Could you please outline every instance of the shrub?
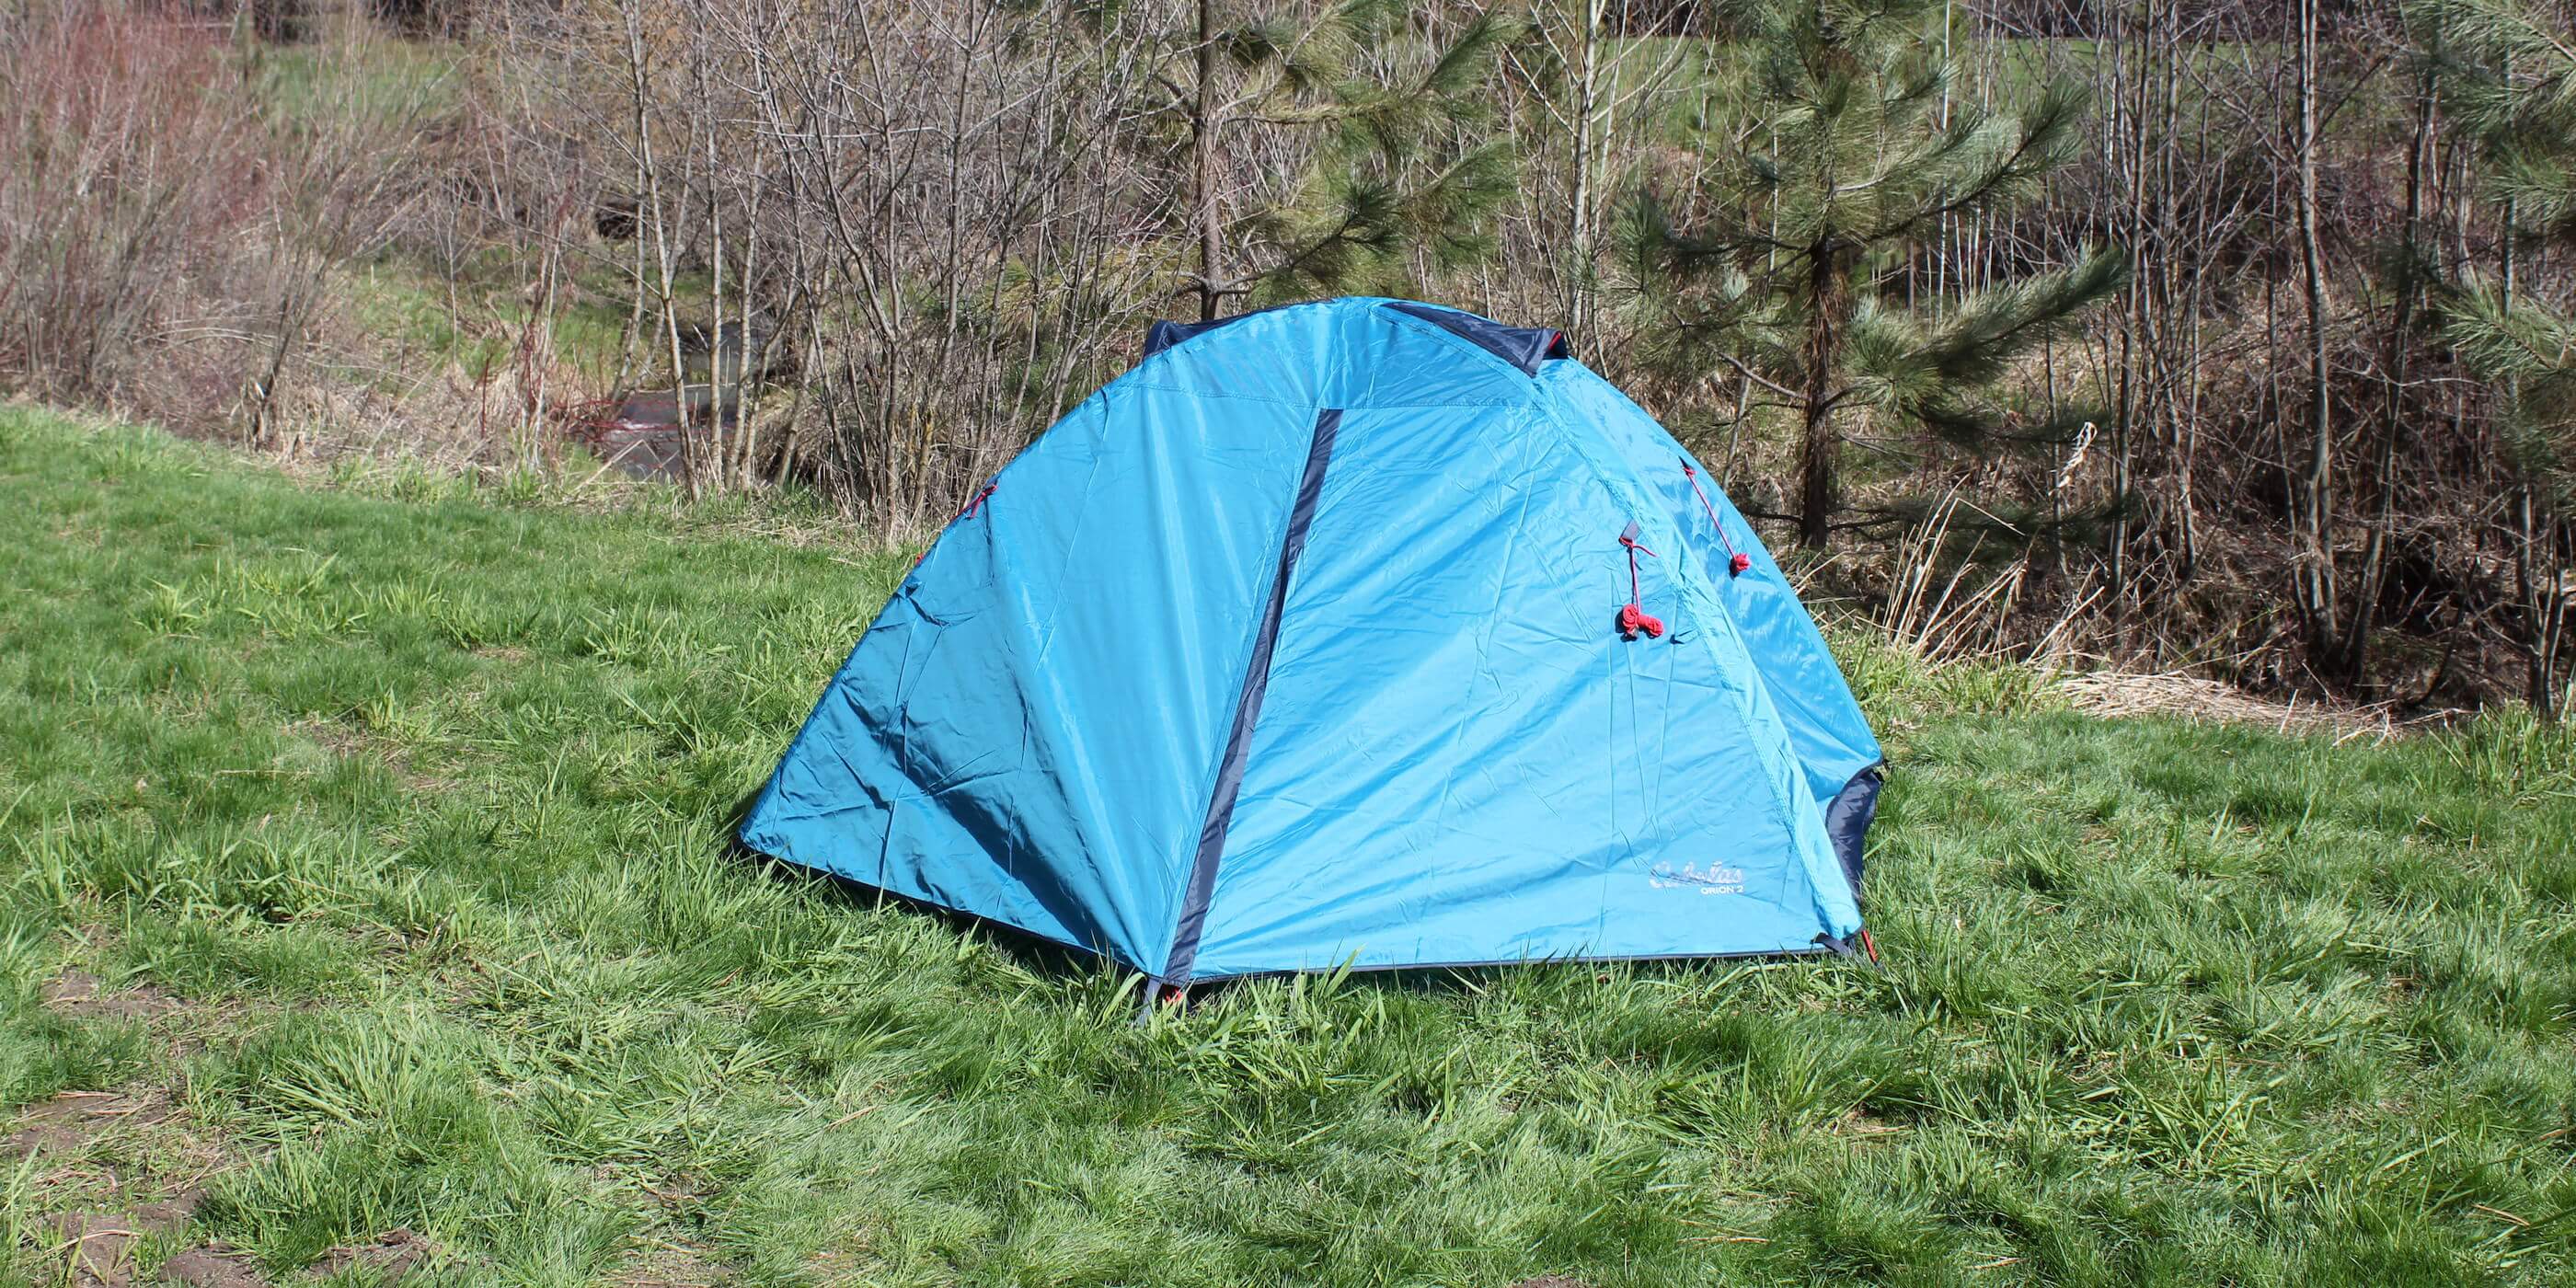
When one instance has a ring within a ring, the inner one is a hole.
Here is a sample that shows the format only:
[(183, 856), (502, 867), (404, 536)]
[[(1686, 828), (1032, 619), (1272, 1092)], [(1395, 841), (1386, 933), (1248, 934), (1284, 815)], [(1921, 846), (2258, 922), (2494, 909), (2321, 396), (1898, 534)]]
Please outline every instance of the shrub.
[(15, 109), (0, 121), (0, 379), (48, 398), (88, 402), (129, 400), (175, 411), (227, 400), (256, 292), (241, 289), (257, 267), (238, 232), (268, 205), (269, 170), (254, 158), (260, 131), (239, 103), (217, 34), (167, 19), (103, 5), (0, 28), (0, 81), (15, 86)]

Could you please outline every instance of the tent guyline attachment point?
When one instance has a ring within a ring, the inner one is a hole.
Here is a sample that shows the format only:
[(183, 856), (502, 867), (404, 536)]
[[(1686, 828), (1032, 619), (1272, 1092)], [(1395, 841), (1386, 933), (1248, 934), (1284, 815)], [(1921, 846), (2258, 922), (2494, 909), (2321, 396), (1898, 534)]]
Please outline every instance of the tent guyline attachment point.
[[(1776, 575), (1731, 578), (1698, 525), (1716, 521), (1729, 554), (1770, 567), (1758, 540), (1663, 426), (1567, 352), (1561, 336), (1431, 305), (1359, 297), (1297, 304), (1196, 324), (1157, 324), (1139, 366), (1084, 400), (981, 486), (858, 637), (740, 827), (748, 849), (1107, 958), (1143, 977), (1136, 1005), (1148, 1024), (1217, 981), (1289, 973), (1866, 951), (1858, 894), (1883, 752), (1793, 585)], [(1608, 631), (1599, 610), (1624, 558), (1631, 594)], [(1706, 521), (1669, 486), (1677, 458), (1689, 469)], [(1656, 602), (1643, 598), (1645, 559), (1656, 560)]]
[[(996, 489), (998, 480), (987, 482), (965, 502), (951, 520), (952, 524), (978, 514)], [(928, 554), (930, 548), (926, 547), (916, 555), (914, 563), (916, 567)]]
[(1168, 983), (1145, 976), (1141, 991), (1143, 1000), (1135, 1020), (1139, 1027), (1150, 1024), (1158, 1009), (1165, 1010), (1175, 1014), (1187, 1014), (1190, 985)]
[(1638, 542), (1638, 525), (1632, 520), (1619, 537), (1619, 544), (1626, 550), (1631, 583), (1632, 597), (1620, 610), (1617, 621), (1618, 629), (1623, 640), (1635, 640), (1641, 633), (1650, 639), (1664, 635), (1665, 626), (1662, 620), (1643, 611), (1637, 557), (1641, 551), (1650, 557), (1659, 557)]
[(1725, 526), (1716, 513), (1712, 504), (1700, 485), (1695, 467), (1685, 458), (1682, 463), (1682, 469), (1694, 493), (1729, 555), (1729, 576), (1740, 576), (1751, 567), (1750, 556), (1738, 550), (1727, 533)]

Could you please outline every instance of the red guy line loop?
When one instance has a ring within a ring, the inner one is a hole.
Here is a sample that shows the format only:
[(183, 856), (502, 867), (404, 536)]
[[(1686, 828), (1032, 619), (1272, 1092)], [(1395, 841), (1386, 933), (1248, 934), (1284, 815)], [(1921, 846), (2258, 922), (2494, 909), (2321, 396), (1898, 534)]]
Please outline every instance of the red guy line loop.
[(1742, 575), (1750, 566), (1750, 558), (1736, 549), (1699, 482), (1695, 468), (1685, 459), (1682, 463), (1682, 468), (1693, 490), (1730, 556), (1730, 575)]

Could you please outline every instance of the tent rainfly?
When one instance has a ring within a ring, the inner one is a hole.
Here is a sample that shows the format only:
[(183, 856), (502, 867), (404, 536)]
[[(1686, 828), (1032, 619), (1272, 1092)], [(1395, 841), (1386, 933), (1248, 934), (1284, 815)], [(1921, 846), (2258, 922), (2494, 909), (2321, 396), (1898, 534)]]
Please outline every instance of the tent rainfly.
[(953, 521), (854, 646), (741, 827), (743, 842), (762, 853), (1117, 959), (1173, 992), (1210, 979), (1291, 971), (1842, 951), (1860, 932), (1861, 846), (1876, 800), (1882, 754), (1819, 631), (1748, 524), (1672, 435), (1566, 351), (1561, 335), (1420, 303), (1352, 297), (1152, 330), (1140, 365), (1091, 396), (1026, 449)]

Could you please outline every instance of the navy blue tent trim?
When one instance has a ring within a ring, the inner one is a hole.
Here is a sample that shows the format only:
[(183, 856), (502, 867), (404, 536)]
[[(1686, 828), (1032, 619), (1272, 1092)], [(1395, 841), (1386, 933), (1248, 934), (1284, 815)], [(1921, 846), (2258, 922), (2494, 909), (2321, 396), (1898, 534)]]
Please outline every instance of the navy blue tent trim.
[(1142, 357), (1148, 358), (1197, 335), (1235, 320), (1234, 318), (1222, 318), (1196, 323), (1184, 323), (1158, 319), (1149, 326)]
[(1546, 360), (1570, 356), (1562, 334), (1554, 329), (1511, 327), (1471, 313), (1415, 303), (1389, 303), (1384, 308), (1427, 321), (1465, 339), (1533, 377)]
[[(1399, 302), (1382, 306), (1439, 326), (1534, 377), (1544, 361), (1571, 356), (1562, 333), (1550, 328), (1515, 328), (1471, 313), (1419, 303)], [(1183, 342), (1238, 321), (1289, 306), (1274, 306), (1226, 317), (1197, 322), (1154, 321), (1149, 327), (1142, 354), (1147, 359)]]
[(1158, 319), (1149, 326), (1142, 354), (1142, 358), (1150, 358), (1173, 346), (1206, 333), (1242, 320), (1290, 306), (1281, 305), (1198, 322), (1178, 322)]
[(1337, 436), (1342, 410), (1328, 409), (1318, 412), (1299, 488), (1285, 526), (1273, 584), (1253, 645), (1216, 781), (1198, 839), (1194, 862), (1162, 981), (1184, 985), (1189, 982), (1208, 913), (1216, 873), (1246, 767), (1251, 738), (1265, 695), (1289, 586), (1304, 547)]
[(1836, 795), (1826, 810), (1826, 830), (1857, 902), (1861, 895), (1863, 876), (1863, 842), (1873, 817), (1883, 779), (1882, 762), (1856, 773)]

